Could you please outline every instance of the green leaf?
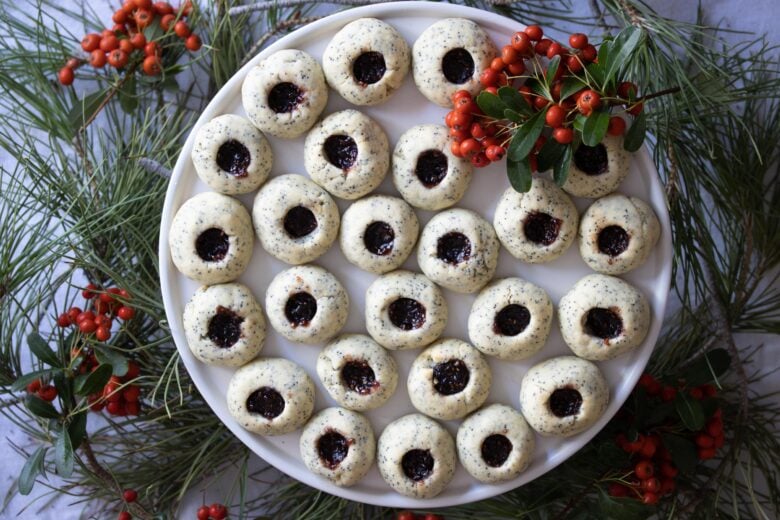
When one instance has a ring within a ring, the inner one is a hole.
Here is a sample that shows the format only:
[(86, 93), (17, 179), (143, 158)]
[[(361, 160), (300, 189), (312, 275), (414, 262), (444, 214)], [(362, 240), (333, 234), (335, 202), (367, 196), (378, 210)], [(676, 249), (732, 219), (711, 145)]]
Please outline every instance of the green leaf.
[(587, 88), (587, 84), (579, 78), (575, 76), (570, 76), (565, 79), (562, 85), (561, 90), (560, 99), (564, 100), (580, 90), (584, 88)]
[(124, 376), (127, 372), (128, 368), (128, 360), (123, 355), (112, 349), (100, 347), (95, 347), (94, 350), (97, 358), (101, 364), (110, 364), (113, 368), (113, 375), (120, 377)]
[(605, 71), (609, 64), (613, 48), (614, 40), (607, 40), (603, 41), (599, 48), (598, 57), (598, 63)]
[(494, 118), (501, 119), (504, 117), (504, 112), (507, 107), (505, 103), (497, 95), (483, 91), (477, 96), (477, 103), (481, 110), (487, 115)]
[(557, 55), (552, 58), (548, 64), (545, 76), (545, 80), (548, 86), (549, 87), (553, 82), (558, 69), (559, 68), (561, 59), (559, 55)]
[(52, 350), (50, 348), (43, 338), (38, 333), (32, 333), (28, 335), (28, 345), (33, 355), (45, 364), (55, 367), (60, 366), (60, 361), (56, 353)]
[(498, 89), (498, 95), (508, 108), (519, 113), (531, 113), (531, 108), (527, 103), (525, 99), (514, 87), (505, 86)]
[(71, 130), (75, 132), (82, 128), (86, 121), (90, 119), (93, 114), (97, 111), (107, 94), (107, 90), (103, 90), (87, 95), (72, 107), (68, 115), (68, 120), (71, 125)]
[(88, 411), (84, 411), (72, 417), (67, 429), (69, 435), (71, 440), (74, 451), (78, 449), (86, 436), (87, 417)]
[(26, 461), (21, 471), (18, 481), (19, 492), (23, 495), (28, 495), (31, 491), (35, 483), (35, 478), (42, 472), (44, 460), (47, 448), (43, 447), (39, 447)]
[(25, 398), (25, 404), (30, 411), (30, 412), (39, 417), (50, 419), (54, 419), (59, 418), (59, 414), (52, 404), (39, 398), (34, 395), (27, 395)]
[(674, 403), (670, 402), (664, 402), (648, 408), (648, 412), (645, 418), (644, 426), (654, 426), (662, 423), (667, 419), (672, 418), (676, 412)]
[(661, 437), (664, 445), (670, 452), (675, 465), (681, 472), (690, 473), (695, 470), (697, 463), (697, 449), (695, 444), (691, 441), (683, 437), (676, 435), (662, 432)]
[(137, 109), (139, 102), (136, 93), (136, 78), (135, 74), (130, 74), (129, 78), (127, 78), (118, 93), (120, 105), (123, 111), (128, 114), (132, 114)]
[(729, 354), (725, 349), (720, 348), (709, 351), (702, 356), (681, 373), (680, 377), (685, 380), (687, 386), (692, 387), (701, 385), (715, 381), (728, 370), (731, 363), (731, 358)]
[(639, 116), (637, 116), (625, 136), (623, 146), (626, 151), (635, 152), (641, 147), (644, 141), (646, 133), (646, 115), (643, 111)]
[(551, 138), (545, 142), (537, 157), (538, 165), (537, 163), (538, 169), (541, 172), (551, 169), (557, 162), (563, 153), (567, 145), (563, 145)]
[(517, 112), (509, 108), (504, 111), (504, 117), (509, 120), (515, 122), (519, 123), (523, 121), (522, 120), (521, 116)]
[(565, 146), (564, 152), (555, 164), (553, 170), (553, 176), (554, 180), (558, 186), (563, 186), (568, 178), (569, 168), (573, 154), (574, 145), (570, 144)]
[(582, 139), (584, 144), (588, 146), (596, 146), (603, 140), (606, 134), (609, 122), (610, 115), (609, 112), (603, 111), (591, 112), (591, 115), (587, 117), (582, 130)]
[(701, 429), (705, 424), (705, 418), (704, 411), (700, 402), (691, 398), (684, 392), (678, 392), (674, 402), (676, 411), (681, 421), (686, 428), (691, 431), (696, 431)]
[(28, 384), (37, 379), (47, 376), (54, 371), (51, 369), (42, 369), (44, 370), (39, 370), (28, 373), (21, 376), (13, 383), (11, 387), (13, 391), (20, 391), (25, 389)]
[(526, 157), (532, 149), (543, 128), (547, 109), (543, 109), (535, 114), (516, 130), (509, 147), (508, 154), (509, 158), (514, 161), (519, 161)]
[(59, 476), (66, 478), (72, 475), (74, 464), (74, 454), (70, 436), (67, 429), (63, 429), (56, 441), (55, 448), (55, 463)]
[[(644, 30), (634, 26), (628, 26), (617, 36), (610, 51), (609, 60), (609, 64), (602, 64), (605, 68), (605, 82), (609, 82), (613, 80), (620, 68), (628, 63), (632, 55), (644, 38)], [(601, 64), (600, 55), (599, 60)]]
[(72, 398), (72, 379), (66, 376), (65, 371), (58, 371), (53, 378), (54, 385), (62, 402), (70, 402)]
[(603, 85), (605, 76), (605, 71), (600, 61), (599, 63), (591, 63), (585, 68), (589, 76), (592, 77), (597, 87)]
[(573, 122), (573, 128), (580, 133), (582, 133), (585, 123), (587, 120), (586, 116), (582, 114), (577, 114)]
[[(640, 501), (632, 497), (617, 498), (609, 496), (601, 487), (598, 488), (599, 496), (599, 507), (600, 517), (612, 520), (636, 520), (643, 519), (648, 517), (651, 509)], [(593, 518), (592, 510), (589, 518)]]
[(511, 185), (515, 191), (523, 193), (529, 191), (532, 183), (532, 174), (528, 157), (525, 157), (519, 161), (507, 160), (507, 174)]
[(85, 376), (78, 376), (75, 380), (74, 391), (79, 395), (89, 395), (100, 391), (108, 382), (113, 372), (112, 365), (104, 363), (98, 366), (96, 370)]

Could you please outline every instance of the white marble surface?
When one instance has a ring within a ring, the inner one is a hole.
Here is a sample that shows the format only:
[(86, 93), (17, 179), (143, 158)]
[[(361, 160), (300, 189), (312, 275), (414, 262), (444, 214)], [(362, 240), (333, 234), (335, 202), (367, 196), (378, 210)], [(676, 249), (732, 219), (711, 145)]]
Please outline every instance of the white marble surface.
[[(780, 44), (780, 33), (774, 30), (779, 20), (777, 0), (709, 0), (704, 3), (705, 23), (719, 25), (724, 28), (768, 34), (769, 43)], [(48, 491), (44, 486), (38, 485), (29, 497), (13, 497), (0, 512), (0, 519), (25, 518), (68, 520), (87, 517), (83, 504), (71, 504), (71, 500), (61, 500), (42, 508), (47, 499), (43, 497), (40, 501), (25, 509), (35, 497), (40, 497)], [(762, 393), (780, 389), (780, 360), (776, 354), (780, 341), (777, 336), (753, 334), (740, 334), (738, 338), (739, 344), (746, 346), (762, 344), (763, 348), (756, 355), (755, 366), (767, 370), (775, 370), (775, 375), (764, 380), (757, 390)], [(0, 474), (0, 495), (5, 496), (19, 474), (24, 461), (11, 450), (9, 443), (28, 447), (32, 442), (27, 436), (22, 434), (5, 418), (0, 417), (0, 437), (4, 443), (3, 451), (6, 455)], [(219, 501), (231, 484), (232, 479), (228, 478), (221, 484), (211, 484), (207, 490), (197, 487), (190, 491), (178, 518), (194, 518), (197, 507), (204, 503)], [(648, 0), (657, 11), (671, 18), (691, 21), (695, 19), (697, 2), (673, 0)], [(90, 5), (109, 22), (111, 6), (108, 2), (91, 0)], [(590, 13), (586, 0), (572, 0), (574, 12), (587, 17)], [(0, 164), (8, 171), (13, 171), (13, 162), (4, 151), (0, 149)], [(724, 37), (731, 41), (741, 41), (749, 36), (733, 33), (725, 33)], [(76, 0), (61, 0), (61, 5), (76, 9), (83, 3)], [(328, 5), (321, 5), (316, 8), (317, 15), (331, 12), (336, 8)], [(261, 477), (264, 482), (272, 482), (279, 475), (272, 472)], [(255, 460), (252, 465), (258, 468), (262, 467), (262, 461)], [(56, 481), (50, 478), (49, 483), (56, 486)]]

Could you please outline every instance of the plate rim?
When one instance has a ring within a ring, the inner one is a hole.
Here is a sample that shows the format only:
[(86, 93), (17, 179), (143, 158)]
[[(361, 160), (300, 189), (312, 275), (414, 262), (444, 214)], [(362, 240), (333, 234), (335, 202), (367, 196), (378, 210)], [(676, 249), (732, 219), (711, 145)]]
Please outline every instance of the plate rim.
[[(209, 102), (195, 122), (183, 144), (171, 174), (164, 201), (160, 224), (158, 252), (161, 294), (168, 326), (178, 353), (189, 352), (184, 333), (178, 325), (179, 316), (174, 315), (170, 279), (179, 275), (171, 261), (169, 247), (169, 230), (175, 211), (173, 207), (179, 183), (183, 179), (193, 140), (198, 128), (215, 116), (224, 99), (231, 97), (240, 86), (249, 70), (268, 55), (285, 48), (291, 48), (295, 41), (337, 24), (343, 24), (361, 17), (408, 16), (431, 14), (436, 16), (469, 18), (478, 23), (490, 23), (502, 26), (514, 24), (520, 28), (525, 27), (522, 23), (496, 13), (462, 5), (423, 1), (398, 1), (349, 8), (336, 12), (304, 26), (282, 37), (254, 56), (229, 79)], [(286, 467), (285, 461), (277, 455), (277, 449), (257, 448), (254, 442), (247, 442), (255, 436), (234, 421), (226, 420), (211, 404), (224, 396), (208, 395), (200, 390), (204, 386), (202, 377), (198, 371), (190, 368), (198, 362), (183, 355), (181, 359), (190, 377), (204, 400), (223, 424), (249, 449), (263, 460), (288, 476), (324, 492), (362, 503), (388, 507), (433, 508), (461, 505), (500, 495), (533, 481), (569, 459), (603, 429), (623, 404), (630, 394), (618, 402), (612, 394), (607, 411), (589, 429), (578, 435), (578, 442), (560, 448), (553, 459), (547, 458), (543, 465), (520, 475), (531, 475), (524, 483), (511, 485), (515, 479), (492, 484), (480, 484), (479, 489), (453, 496), (441, 495), (427, 499), (418, 499), (398, 494), (388, 486), (388, 492), (378, 495), (346, 487), (339, 487), (305, 470), (301, 476), (297, 467)], [(660, 316), (653, 316), (648, 336), (656, 335), (652, 347), (644, 350), (624, 378), (633, 387), (644, 370), (659, 338), (669, 297), (673, 261), (670, 218), (668, 211), (668, 202), (646, 144), (635, 154), (635, 160), (645, 162), (654, 174), (650, 180), (650, 198), (661, 197), (664, 211), (656, 212), (662, 229), (660, 247), (666, 254), (655, 285), (665, 287), (660, 305)]]

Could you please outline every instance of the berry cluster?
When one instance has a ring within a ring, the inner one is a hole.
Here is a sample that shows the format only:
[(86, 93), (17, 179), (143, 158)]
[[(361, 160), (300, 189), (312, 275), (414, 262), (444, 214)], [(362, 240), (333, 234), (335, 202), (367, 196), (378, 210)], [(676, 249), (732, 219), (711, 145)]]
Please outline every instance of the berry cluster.
[[(129, 383), (137, 378), (140, 373), (140, 367), (133, 361), (129, 361), (127, 373), (121, 377), (112, 375), (102, 391), (89, 395), (88, 400), (92, 412), (99, 412), (105, 409), (109, 414), (120, 417), (129, 416), (136, 416), (140, 414), (140, 386)], [(87, 363), (91, 365), (94, 353), (81, 364)]]
[[(132, 489), (125, 489), (122, 494), (122, 497), (125, 503), (131, 503), (137, 501), (138, 494), (136, 490)], [(130, 512), (126, 511), (123, 511), (119, 513), (117, 520), (131, 520), (132, 516)]]
[(402, 511), (397, 514), (396, 520), (444, 520), (443, 516), (431, 513), (423, 514), (415, 514), (414, 512), (406, 510), (407, 511)]
[(192, 11), (192, 2), (187, 0), (177, 10), (167, 2), (152, 2), (152, 0), (125, 0), (122, 6), (114, 12), (112, 18), (114, 25), (111, 29), (106, 29), (99, 33), (89, 33), (81, 40), (81, 48), (88, 54), (83, 58), (70, 58), (59, 72), (58, 77), (60, 83), (67, 86), (73, 83), (75, 70), (86, 62), (96, 68), (102, 68), (107, 64), (117, 69), (125, 68), (132, 62), (140, 66), (144, 73), (151, 76), (158, 75), (162, 69), (161, 59), (163, 52), (159, 38), (148, 40), (146, 29), (157, 23), (165, 34), (161, 38), (172, 33), (184, 41), (184, 47), (193, 52), (199, 50), (202, 45), (200, 37), (192, 32), (185, 19)]
[(116, 288), (107, 288), (104, 292), (96, 294), (97, 286), (91, 283), (81, 292), (87, 303), (85, 311), (75, 306), (70, 308), (67, 312), (60, 314), (57, 319), (57, 325), (62, 328), (76, 326), (85, 335), (94, 335), (97, 340), (103, 342), (108, 341), (111, 337), (111, 331), (114, 316), (126, 322), (135, 316), (135, 309), (125, 303), (131, 298), (127, 290)]
[(228, 514), (228, 510), (225, 505), (218, 503), (214, 503), (209, 506), (201, 506), (197, 511), (197, 520), (223, 520), (227, 518)]
[(44, 385), (40, 379), (36, 379), (28, 384), (26, 387), (27, 392), (35, 395), (44, 401), (51, 402), (57, 397), (58, 393), (56, 387), (50, 384)]
[[(629, 82), (620, 82), (614, 92), (599, 92), (589, 86), (585, 68), (591, 63), (598, 62), (598, 49), (588, 41), (587, 36), (581, 33), (572, 34), (569, 39), (570, 48), (543, 36), (543, 29), (537, 25), (531, 25), (514, 34), (510, 43), (502, 48), (501, 54), (493, 59), (489, 68), (482, 72), (480, 80), (485, 92), (498, 96), (500, 87), (512, 87), (520, 94), (532, 112), (545, 111), (544, 120), (551, 138), (563, 145), (571, 144), (575, 136), (574, 129), (576, 116), (590, 117), (595, 111), (615, 106), (624, 107), (624, 111), (635, 116), (643, 110), (643, 102), (637, 98), (637, 86)], [(481, 167), (502, 159), (517, 124), (501, 118), (497, 119), (484, 114), (470, 93), (464, 90), (454, 94), (452, 100), (454, 108), (444, 118), (454, 142), (451, 146), (452, 153), (459, 157), (469, 157), (474, 166)], [(627, 121), (617, 113), (609, 118), (607, 134), (617, 136), (625, 134)], [(535, 172), (539, 153), (547, 138), (542, 134), (537, 140), (529, 157), (531, 170)], [(547, 67), (542, 64), (541, 57), (552, 61), (556, 56), (560, 61), (550, 82), (547, 77)], [(544, 91), (535, 90), (524, 83), (532, 79), (538, 84), (550, 84)], [(581, 87), (573, 92), (568, 87), (562, 99), (563, 89), (571, 80)]]

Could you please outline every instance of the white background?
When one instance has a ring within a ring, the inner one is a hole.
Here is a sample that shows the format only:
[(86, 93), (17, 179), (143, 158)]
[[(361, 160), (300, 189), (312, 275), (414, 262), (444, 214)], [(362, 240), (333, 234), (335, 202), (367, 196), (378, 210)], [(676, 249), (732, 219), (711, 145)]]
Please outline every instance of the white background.
[[(724, 28), (746, 31), (761, 34), (767, 33), (769, 42), (780, 45), (780, 35), (774, 30), (779, 18), (777, 0), (754, 0), (746, 1), (724, 0), (709, 0), (703, 3), (705, 23), (719, 25)], [(30, 497), (14, 497), (0, 513), (0, 518), (33, 518), (66, 520), (85, 517), (83, 505), (68, 505), (69, 500), (63, 500), (42, 510), (36, 505), (22, 513), (22, 508), (28, 505), (32, 498), (45, 492), (46, 488), (39, 485)], [(3, 451), (5, 455), (0, 473), (0, 495), (5, 496), (20, 472), (24, 461), (13, 452), (7, 442), (13, 442), (22, 446), (30, 445), (31, 440), (17, 432), (12, 425), (0, 416), (0, 436), (4, 445)], [(767, 370), (780, 369), (780, 360), (776, 354), (780, 342), (776, 336), (740, 335), (738, 339), (741, 345), (764, 344), (756, 359), (756, 366)], [(657, 11), (670, 18), (693, 21), (695, 17), (698, 2), (690, 0), (647, 0)], [(180, 516), (182, 518), (194, 518), (194, 511), (201, 504), (219, 500), (222, 494), (217, 486), (212, 485), (208, 490), (193, 489)], [(582, 0), (571, 0), (573, 13), (583, 16), (590, 16), (589, 2)], [(780, 390), (780, 374), (764, 381), (761, 388), (755, 389), (762, 393), (773, 390)], [(102, 14), (108, 25), (113, 6), (107, 2), (92, 2), (95, 10)], [(7, 171), (13, 171), (14, 164), (4, 151), (0, 150), (0, 162)], [(748, 35), (724, 34), (725, 39), (736, 41), (747, 39)], [(71, 0), (62, 2), (63, 6), (75, 9), (83, 2)], [(333, 11), (334, 6), (318, 6), (317, 12), (323, 14)], [(669, 306), (672, 312), (675, 308), (675, 303), (672, 299)], [(266, 474), (264, 480), (273, 480), (272, 474)], [(262, 467), (259, 460), (257, 466)]]

